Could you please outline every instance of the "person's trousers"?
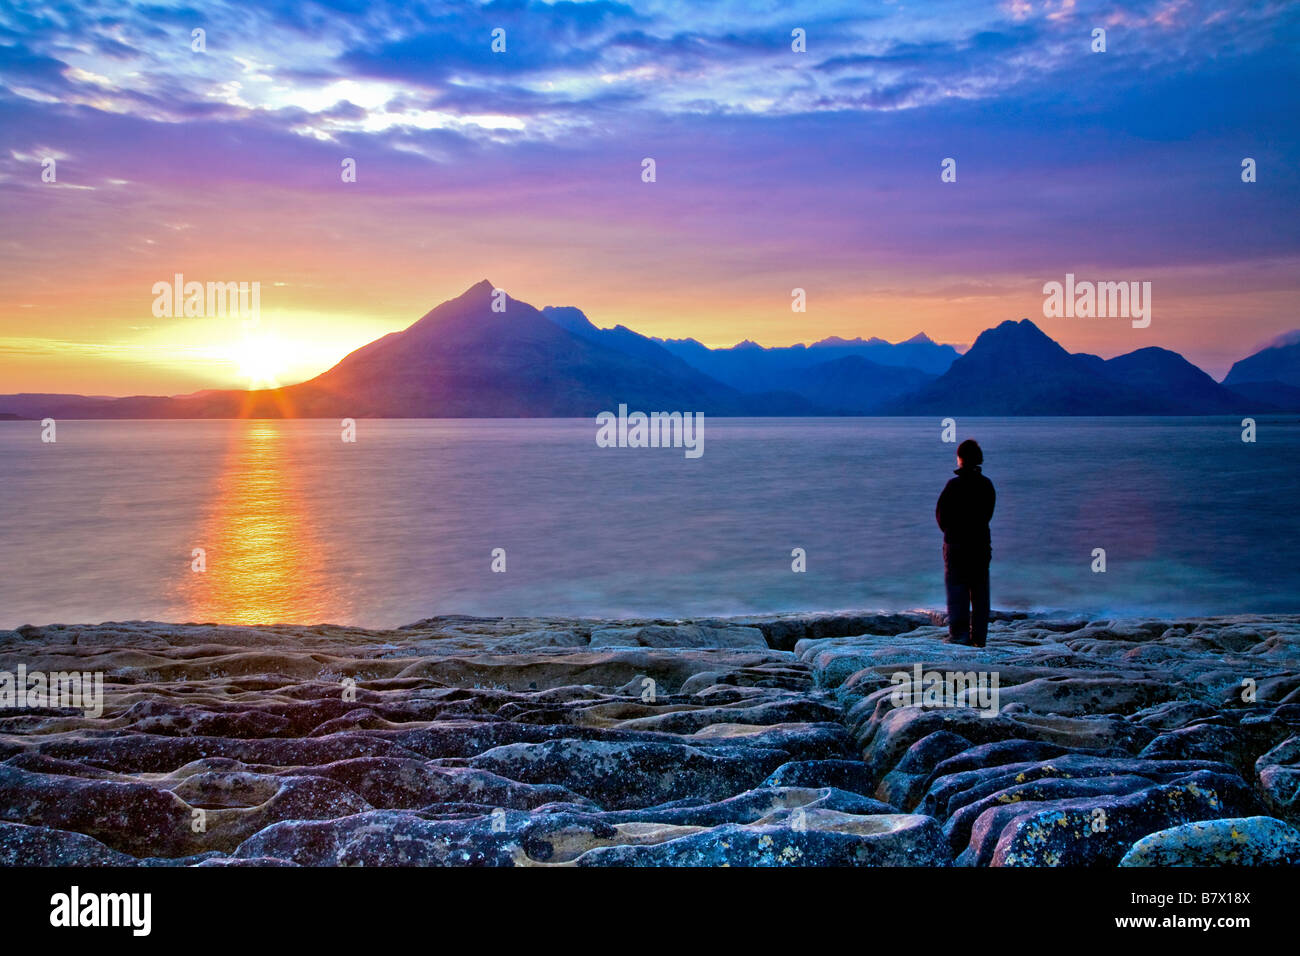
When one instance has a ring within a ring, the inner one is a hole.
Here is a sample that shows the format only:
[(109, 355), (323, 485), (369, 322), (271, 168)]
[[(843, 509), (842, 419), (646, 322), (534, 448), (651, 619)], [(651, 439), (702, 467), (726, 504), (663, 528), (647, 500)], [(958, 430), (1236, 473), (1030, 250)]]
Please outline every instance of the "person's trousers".
[(971, 553), (965, 553), (944, 544), (945, 582), (949, 620), (949, 635), (951, 640), (976, 646), (985, 646), (990, 612), (989, 576), (990, 555), (987, 549), (979, 549)]

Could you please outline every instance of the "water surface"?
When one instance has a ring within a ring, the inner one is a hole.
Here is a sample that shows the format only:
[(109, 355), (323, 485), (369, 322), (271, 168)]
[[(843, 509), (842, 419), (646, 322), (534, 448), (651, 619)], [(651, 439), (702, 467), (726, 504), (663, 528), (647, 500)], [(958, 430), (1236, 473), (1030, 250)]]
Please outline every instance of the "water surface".
[[(954, 445), (942, 443), (937, 419), (708, 419), (703, 457), (687, 460), (680, 449), (599, 449), (589, 420), (361, 420), (356, 444), (343, 443), (336, 421), (59, 422), (57, 444), (42, 444), (37, 422), (0, 423), (0, 625), (143, 620), (401, 625), (438, 613), (692, 616), (786, 610), (942, 606), (940, 536), (933, 519), (934, 502), (953, 465)], [(1295, 492), (1300, 465), (1300, 421), (1260, 418), (1257, 443), (1242, 443), (1239, 419), (964, 419), (958, 437), (980, 439), (998, 491), (992, 581), (995, 607), (1104, 613), (1201, 614), (1300, 610), (1300, 529)], [(793, 548), (807, 551), (807, 573), (791, 572)], [(490, 571), (494, 548), (506, 549), (506, 573)], [(1107, 572), (1092, 573), (1093, 549), (1105, 548)], [(204, 549), (206, 572), (191, 570), (195, 548)]]

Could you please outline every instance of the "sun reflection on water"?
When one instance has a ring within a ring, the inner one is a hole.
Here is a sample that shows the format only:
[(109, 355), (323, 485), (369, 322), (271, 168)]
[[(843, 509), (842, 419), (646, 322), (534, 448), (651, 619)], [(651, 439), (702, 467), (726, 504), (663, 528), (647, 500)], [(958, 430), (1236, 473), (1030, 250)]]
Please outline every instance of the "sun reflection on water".
[(212, 508), (202, 525), (195, 545), (206, 550), (206, 571), (199, 573), (185, 569), (184, 600), (192, 620), (239, 624), (312, 623), (347, 620), (348, 607), (336, 591), (325, 584), (325, 555), (314, 532), (315, 514), (310, 496), (303, 493), (282, 423), (274, 420), (237, 421), (224, 465), (215, 485)]

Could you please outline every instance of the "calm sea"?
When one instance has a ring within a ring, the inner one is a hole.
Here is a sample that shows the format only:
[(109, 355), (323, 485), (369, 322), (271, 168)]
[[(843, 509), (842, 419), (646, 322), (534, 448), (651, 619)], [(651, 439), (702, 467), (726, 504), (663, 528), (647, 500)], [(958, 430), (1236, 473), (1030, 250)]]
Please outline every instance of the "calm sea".
[[(401, 624), (439, 613), (694, 616), (809, 609), (939, 607), (944, 600), (934, 502), (953, 466), (954, 445), (941, 443), (938, 419), (707, 419), (703, 457), (688, 460), (679, 449), (598, 448), (594, 420), (361, 420), (352, 445), (333, 421), (59, 422), (56, 444), (41, 443), (39, 422), (0, 423), (0, 626), (116, 620)], [(1300, 528), (1295, 494), (1300, 467), (1300, 420), (1260, 417), (1256, 444), (1242, 443), (1240, 419), (964, 419), (957, 435), (980, 440), (998, 493), (992, 578), (994, 607), (1085, 613), (1204, 614), (1300, 610)], [(794, 548), (806, 552), (806, 573), (791, 572)], [(1095, 548), (1105, 548), (1106, 573), (1092, 572)], [(505, 549), (505, 574), (491, 571), (497, 548)], [(195, 549), (202, 549), (206, 571), (194, 572)]]

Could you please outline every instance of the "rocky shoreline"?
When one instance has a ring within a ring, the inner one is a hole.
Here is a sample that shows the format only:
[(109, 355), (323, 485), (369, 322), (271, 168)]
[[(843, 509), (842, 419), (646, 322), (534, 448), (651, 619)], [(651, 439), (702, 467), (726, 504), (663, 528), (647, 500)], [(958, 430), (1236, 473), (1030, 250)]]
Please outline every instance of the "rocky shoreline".
[(688, 621), (435, 618), (397, 629), (132, 623), (21, 628), (0, 634), (0, 673), (103, 673), (102, 714), (66, 707), (10, 706), (0, 710), (0, 865), (682, 865), (1055, 866), (1300, 864), (1300, 615), (1090, 621), (997, 614), (985, 650), (943, 644), (942, 615), (920, 612), (785, 615)]

